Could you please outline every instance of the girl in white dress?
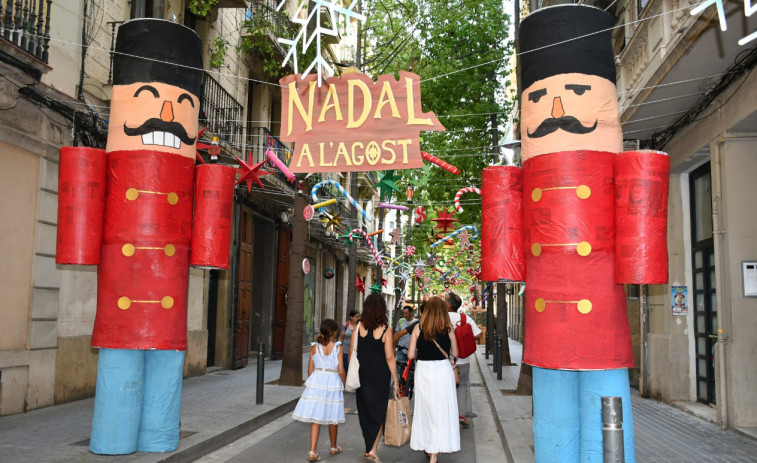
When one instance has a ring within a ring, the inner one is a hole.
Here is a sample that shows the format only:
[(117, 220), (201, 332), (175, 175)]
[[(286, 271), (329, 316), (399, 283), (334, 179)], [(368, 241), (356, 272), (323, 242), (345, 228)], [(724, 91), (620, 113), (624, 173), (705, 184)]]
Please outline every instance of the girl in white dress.
[(337, 425), (345, 421), (343, 392), (346, 375), (341, 354), (341, 346), (334, 343), (339, 331), (337, 323), (332, 319), (326, 319), (321, 322), (320, 333), (311, 349), (308, 366), (308, 378), (305, 384), (306, 387), (291, 417), (296, 420), (312, 423), (310, 431), (310, 450), (308, 454), (308, 461), (321, 461), (317, 451), (317, 446), (321, 424), (328, 425), (331, 444), (331, 455), (342, 453), (342, 448), (337, 445)]

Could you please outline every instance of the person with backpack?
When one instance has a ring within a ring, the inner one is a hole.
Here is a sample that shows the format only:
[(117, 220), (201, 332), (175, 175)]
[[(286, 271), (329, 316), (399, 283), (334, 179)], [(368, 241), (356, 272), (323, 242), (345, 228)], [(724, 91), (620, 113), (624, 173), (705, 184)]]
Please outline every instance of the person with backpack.
[(472, 411), (469, 374), (470, 368), (470, 359), (476, 348), (476, 340), (482, 336), (482, 332), (472, 318), (457, 312), (463, 303), (460, 296), (450, 291), (445, 298), (447, 304), (449, 317), (453, 327), (457, 341), (459, 353), (456, 362), (459, 378), (459, 383), (456, 391), (458, 404), (460, 424), (464, 427), (470, 427), (469, 419), (477, 415)]

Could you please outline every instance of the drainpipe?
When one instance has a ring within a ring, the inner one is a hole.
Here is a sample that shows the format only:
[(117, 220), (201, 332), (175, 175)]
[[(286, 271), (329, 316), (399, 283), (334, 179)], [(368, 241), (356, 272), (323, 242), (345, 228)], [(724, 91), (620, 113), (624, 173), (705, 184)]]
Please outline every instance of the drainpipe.
[(240, 206), (241, 197), (235, 193), (235, 199), (233, 204), (234, 230), (233, 236), (231, 262), (230, 264), (231, 292), (229, 300), (230, 302), (230, 339), (229, 354), (230, 352), (229, 365), (230, 369), (234, 369), (235, 365), (234, 353), (235, 339), (235, 325), (237, 294), (237, 280), (236, 276), (238, 269), (238, 258), (239, 236), (241, 213), (241, 204)]
[(726, 347), (727, 339), (725, 334), (726, 320), (725, 311), (726, 298), (725, 283), (723, 273), (725, 265), (723, 239), (726, 231), (722, 228), (720, 212), (722, 204), (721, 157), (721, 149), (724, 139), (720, 138), (712, 145), (711, 154), (711, 175), (712, 201), (713, 237), (716, 264), (715, 268), (716, 288), (716, 302), (718, 310), (717, 345), (718, 373), (718, 381), (716, 385), (716, 396), (719, 419), (719, 423), (722, 429), (728, 429), (730, 419), (729, 415), (726, 358)]
[(640, 287), (641, 309), (642, 348), (642, 382), (641, 395), (644, 397), (649, 397), (648, 382), (648, 318), (649, 314), (648, 309), (648, 285), (642, 284)]

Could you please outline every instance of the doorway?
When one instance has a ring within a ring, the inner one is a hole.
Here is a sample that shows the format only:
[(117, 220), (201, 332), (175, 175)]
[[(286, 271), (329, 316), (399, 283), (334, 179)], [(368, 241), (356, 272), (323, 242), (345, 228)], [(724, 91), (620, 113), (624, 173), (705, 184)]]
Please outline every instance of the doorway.
[(695, 344), (697, 401), (709, 404), (716, 404), (714, 358), (717, 333), (717, 320), (715, 262), (712, 219), (712, 204), (710, 163), (706, 163), (691, 173), (689, 177), (690, 189), (692, 247), (693, 301)]
[(237, 277), (237, 298), (235, 310), (233, 317), (233, 350), (232, 369), (240, 368), (248, 364), (250, 331), (250, 318), (252, 303), (253, 244), (254, 224), (252, 209), (242, 204), (239, 231), (239, 247)]

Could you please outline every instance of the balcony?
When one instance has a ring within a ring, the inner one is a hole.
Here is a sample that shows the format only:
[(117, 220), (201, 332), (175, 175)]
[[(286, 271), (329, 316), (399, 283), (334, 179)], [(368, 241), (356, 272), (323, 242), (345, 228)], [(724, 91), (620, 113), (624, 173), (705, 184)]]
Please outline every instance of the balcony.
[(212, 77), (207, 72), (203, 76), (202, 93), (200, 101), (199, 123), (206, 128), (210, 134), (218, 136), (220, 145), (228, 150), (241, 151), (243, 136), (243, 106)]
[(52, 0), (24, 1), (0, 0), (0, 37), (16, 47), (43, 62), (48, 63), (49, 53), (48, 55), (50, 36), (50, 13)]
[(277, 40), (278, 37), (286, 37), (290, 36), (295, 27), (294, 23), (290, 20), (285, 11), (275, 11), (279, 0), (261, 0), (257, 1), (252, 1), (247, 9), (242, 27), (242, 39), (251, 40), (259, 39), (261, 33), (270, 41), (273, 48), (280, 58), (284, 57), (286, 53)]

